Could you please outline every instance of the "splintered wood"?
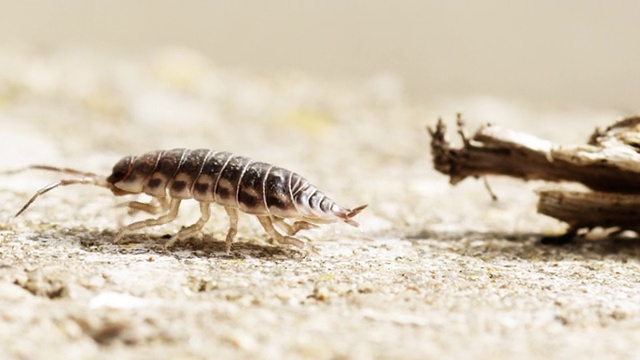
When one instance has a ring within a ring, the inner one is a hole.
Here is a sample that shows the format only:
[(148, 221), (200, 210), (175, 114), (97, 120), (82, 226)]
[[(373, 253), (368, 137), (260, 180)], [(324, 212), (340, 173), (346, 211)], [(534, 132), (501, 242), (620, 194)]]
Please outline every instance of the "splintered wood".
[(430, 128), (433, 163), (436, 170), (450, 177), (450, 182), (455, 185), (469, 176), (503, 175), (529, 180), (563, 181), (581, 183), (593, 191), (576, 191), (559, 188), (539, 190), (538, 212), (556, 218), (569, 224), (569, 229), (562, 239), (571, 239), (581, 228), (591, 229), (595, 227), (615, 228), (619, 230), (640, 230), (640, 117), (631, 117), (615, 123), (604, 130), (597, 129), (584, 145), (558, 145), (528, 134), (488, 124), (483, 126), (470, 138), (465, 132), (463, 120), (458, 116), (458, 133), (462, 139), (462, 148), (452, 148), (446, 136), (446, 127), (440, 119), (434, 129)]

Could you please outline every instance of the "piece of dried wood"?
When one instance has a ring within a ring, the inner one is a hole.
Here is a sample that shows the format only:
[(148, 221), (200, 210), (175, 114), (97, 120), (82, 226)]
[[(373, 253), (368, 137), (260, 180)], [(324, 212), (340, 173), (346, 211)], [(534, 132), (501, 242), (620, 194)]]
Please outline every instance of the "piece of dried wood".
[(595, 192), (572, 191), (563, 189), (541, 189), (535, 192), (539, 195), (538, 212), (554, 217), (567, 223), (574, 229), (601, 227), (618, 227), (628, 230), (640, 230), (640, 195), (632, 194), (622, 194)]
[(468, 177), (479, 177), (487, 175), (503, 175), (528, 180), (564, 181), (581, 183), (594, 191), (573, 191), (558, 189), (537, 191), (539, 196), (538, 211), (570, 224), (569, 233), (573, 235), (579, 228), (612, 227), (634, 230), (640, 229), (640, 136), (640, 117), (631, 117), (615, 123), (604, 130), (597, 129), (583, 145), (558, 145), (531, 135), (489, 124), (482, 126), (471, 138), (465, 133), (463, 120), (458, 115), (458, 132), (462, 139), (462, 147), (452, 148), (447, 138), (446, 127), (440, 119), (435, 128), (428, 128), (432, 138), (431, 143), (434, 168), (450, 177), (450, 182), (454, 185)]

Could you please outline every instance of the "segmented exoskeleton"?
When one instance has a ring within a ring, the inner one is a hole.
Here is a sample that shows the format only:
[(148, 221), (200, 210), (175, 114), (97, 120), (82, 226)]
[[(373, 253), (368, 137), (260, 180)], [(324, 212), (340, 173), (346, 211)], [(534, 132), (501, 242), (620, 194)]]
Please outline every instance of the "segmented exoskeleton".
[[(114, 242), (118, 242), (126, 233), (146, 227), (168, 223), (176, 218), (182, 200), (193, 199), (199, 202), (201, 215), (197, 222), (179, 231), (165, 246), (170, 247), (175, 241), (189, 237), (200, 231), (210, 217), (210, 204), (214, 203), (224, 207), (229, 217), (229, 229), (226, 236), (226, 249), (228, 254), (237, 231), (238, 210), (256, 216), (268, 234), (279, 243), (303, 247), (305, 243), (293, 236), (299, 231), (312, 228), (319, 224), (343, 221), (353, 226), (359, 226), (352, 218), (364, 209), (366, 205), (351, 209), (341, 207), (299, 175), (286, 169), (222, 151), (175, 149), (166, 151), (159, 150), (146, 153), (140, 156), (129, 156), (122, 159), (114, 166), (111, 174), (107, 177), (72, 169), (38, 165), (28, 167), (76, 175), (81, 178), (64, 179), (40, 189), (15, 216), (20, 215), (37, 197), (59, 186), (78, 184), (88, 184), (109, 188), (116, 196), (146, 193), (155, 199), (149, 203), (134, 201), (125, 203), (131, 213), (141, 211), (153, 214), (165, 213), (157, 218), (135, 222), (123, 228), (116, 237)], [(274, 225), (283, 230), (286, 236), (275, 229)], [(291, 225), (285, 219), (295, 220)]]

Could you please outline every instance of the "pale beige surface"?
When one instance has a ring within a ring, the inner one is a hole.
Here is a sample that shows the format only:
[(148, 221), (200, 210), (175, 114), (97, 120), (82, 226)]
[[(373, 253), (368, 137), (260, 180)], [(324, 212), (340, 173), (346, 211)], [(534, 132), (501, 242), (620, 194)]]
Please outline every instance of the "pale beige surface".
[(635, 358), (640, 340), (640, 246), (637, 241), (585, 241), (559, 248), (539, 245), (539, 235), (562, 232), (563, 225), (535, 214), (534, 184), (501, 179), (490, 181), (501, 201), (492, 203), (481, 182), (469, 180), (452, 189), (445, 178), (431, 170), (425, 126), (442, 114), (453, 124), (455, 111), (463, 111), (472, 124), (490, 120), (557, 141), (582, 141), (596, 124), (605, 125), (622, 115), (600, 112), (539, 113), (487, 98), (426, 105), (409, 103), (398, 89), (397, 79), (381, 77), (365, 83), (327, 82), (299, 73), (242, 73), (219, 68), (195, 52), (168, 50), (137, 58), (64, 50), (42, 53), (14, 49), (0, 53), (0, 169), (12, 168), (31, 163), (48, 163), (107, 174), (121, 156), (162, 148), (182, 147), (224, 149), (280, 165), (301, 173), (345, 206), (370, 205), (358, 218), (359, 230), (339, 223), (306, 233), (320, 254), (305, 257), (295, 249), (270, 246), (256, 220), (244, 215), (232, 256), (225, 257), (223, 239), (227, 221), (220, 208), (207, 226), (204, 240), (179, 245), (167, 254), (161, 249), (166, 237), (197, 218), (197, 208), (190, 203), (175, 223), (129, 236), (129, 244), (110, 244), (120, 221), (131, 221), (114, 205), (122, 201), (101, 188), (71, 187), (46, 194), (16, 220), (10, 218), (36, 189), (59, 177), (36, 171), (3, 177), (0, 186), (0, 358), (213, 358), (449, 358)]
[(206, 0), (175, 1), (157, 0), (67, 0), (63, 2), (47, 0), (16, 1), (0, 0), (0, 44), (34, 44), (46, 50), (52, 47), (100, 47), (135, 55), (174, 45), (192, 47), (227, 67), (256, 68), (271, 72), (286, 69), (295, 69), (330, 78), (366, 78), (378, 73), (392, 73), (404, 79), (407, 92), (427, 101), (489, 94), (514, 101), (532, 103), (535, 107), (566, 108), (595, 107), (629, 112), (638, 111), (640, 72), (636, 71), (640, 58), (640, 24), (637, 20), (640, 4), (637, 0), (526, 1), (496, 0), (417, 1), (413, 0), (383, 1), (359, 0), (325, 1), (273, 0), (218, 1)]

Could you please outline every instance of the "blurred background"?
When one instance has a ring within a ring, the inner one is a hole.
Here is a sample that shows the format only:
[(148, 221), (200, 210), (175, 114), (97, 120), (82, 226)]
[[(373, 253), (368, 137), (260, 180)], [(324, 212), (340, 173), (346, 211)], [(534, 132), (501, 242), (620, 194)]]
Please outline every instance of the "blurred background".
[(71, 0), (49, 1), (4, 1), (0, 2), (0, 44), (4, 47), (29, 46), (44, 50), (67, 48), (85, 48), (135, 56), (167, 47), (184, 47), (225, 68), (270, 72), (295, 70), (325, 79), (358, 80), (374, 77), (402, 91), (403, 95), (422, 103), (480, 96), (488, 96), (526, 104), (534, 108), (559, 109), (591, 108), (608, 110), (624, 114), (636, 113), (640, 107), (640, 21), (640, 2), (633, 0), (603, 1), (599, 0), (523, 1), (498, 0), (410, 1), (386, 1), (354, 0), (328, 2), (287, 0), (234, 2), (193, 0), (183, 1)]
[[(490, 184), (500, 201), (493, 201), (482, 181), (470, 178), (454, 187), (431, 165), (429, 127), (442, 116), (453, 148), (463, 143), (456, 128), (456, 112), (462, 112), (469, 135), (482, 123), (491, 122), (563, 144), (584, 143), (596, 126), (602, 127), (640, 111), (640, 0), (348, 0), (326, 1), (284, 0), (243, 1), (193, 0), (0, 0), (0, 320), (0, 358), (57, 358), (111, 358), (193, 357), (284, 358), (397, 358), (523, 358), (546, 357), (598, 358), (628, 351), (627, 358), (637, 357), (640, 317), (639, 299), (637, 248), (625, 241), (597, 245), (581, 241), (564, 248), (537, 247), (539, 235), (561, 235), (567, 224), (536, 214), (536, 190), (542, 183), (490, 177)], [(149, 217), (148, 213), (128, 217), (119, 203), (135, 199), (90, 186), (63, 187), (43, 196), (16, 220), (13, 216), (38, 189), (61, 178), (60, 174), (33, 171), (11, 175), (1, 172), (31, 164), (49, 164), (107, 175), (121, 157), (177, 147), (224, 150), (290, 169), (302, 175), (345, 208), (370, 204), (357, 218), (359, 229), (340, 222), (299, 234), (319, 247), (320, 256), (294, 257), (285, 252), (271, 257), (264, 230), (253, 216), (241, 216), (236, 242), (238, 257), (221, 257), (229, 219), (222, 207), (215, 205), (202, 242), (161, 253), (163, 238), (196, 221), (200, 215), (196, 201), (184, 201), (176, 222), (135, 232), (131, 244), (110, 244), (121, 225)]]

